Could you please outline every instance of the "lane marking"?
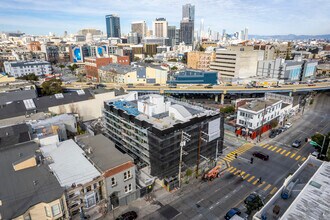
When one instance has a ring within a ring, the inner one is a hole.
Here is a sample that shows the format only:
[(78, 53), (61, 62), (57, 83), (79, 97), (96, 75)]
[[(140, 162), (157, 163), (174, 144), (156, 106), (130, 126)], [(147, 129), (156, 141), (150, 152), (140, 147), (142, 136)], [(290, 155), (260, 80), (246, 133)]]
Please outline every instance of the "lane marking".
[(248, 176), (249, 178), (250, 174), (246, 174), (242, 179), (245, 180)]
[(232, 173), (238, 168), (235, 168), (231, 170), (228, 172)]
[(272, 195), (277, 191), (277, 187), (275, 187), (271, 190), (270, 194)]
[(300, 160), (304, 161), (308, 158), (304, 157)]
[(295, 160), (299, 160), (301, 156), (300, 155), (296, 157)]
[(266, 182), (264, 181), (257, 187), (259, 188), (263, 186)]
[(268, 144), (265, 145), (261, 147), (264, 148), (265, 148), (270, 145)]
[(269, 145), (271, 146), (267, 148), (269, 150), (274, 147), (271, 145)]
[(256, 179), (253, 183), (253, 185), (256, 185), (258, 183), (258, 179)]
[(273, 149), (270, 150), (273, 151), (277, 149), (277, 148), (275, 145)]
[(235, 167), (229, 167), (231, 168), (227, 169), (228, 172), (234, 168)]
[(266, 191), (273, 185), (269, 184), (262, 190)]
[(240, 172), (242, 171), (238, 170), (233, 174), (236, 175)]
[(296, 154), (297, 153), (293, 153), (290, 157), (291, 158), (293, 158)]
[(251, 182), (255, 177), (256, 176), (254, 176), (250, 177), (247, 181), (247, 182)]
[(285, 156), (287, 157), (287, 156), (292, 152), (288, 151)]
[(283, 150), (280, 154), (282, 155), (283, 154), (287, 151), (285, 150)]
[(276, 152), (277, 153), (281, 151), (283, 149), (279, 148)]

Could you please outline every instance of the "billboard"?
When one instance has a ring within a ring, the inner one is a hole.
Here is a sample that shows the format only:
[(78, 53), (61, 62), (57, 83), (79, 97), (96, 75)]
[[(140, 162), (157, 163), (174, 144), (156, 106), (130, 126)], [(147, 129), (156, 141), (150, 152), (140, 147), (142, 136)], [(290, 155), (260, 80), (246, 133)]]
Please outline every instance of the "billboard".
[(208, 125), (208, 134), (209, 140), (208, 140), (209, 142), (216, 139), (220, 137), (220, 118), (218, 118), (214, 120), (209, 122)]

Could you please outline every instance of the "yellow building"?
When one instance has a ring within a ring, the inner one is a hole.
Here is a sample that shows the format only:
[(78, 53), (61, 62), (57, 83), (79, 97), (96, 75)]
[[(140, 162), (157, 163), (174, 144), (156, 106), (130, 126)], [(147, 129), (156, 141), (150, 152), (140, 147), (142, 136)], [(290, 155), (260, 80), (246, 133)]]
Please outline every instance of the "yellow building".
[(209, 70), (210, 64), (211, 62), (215, 60), (215, 52), (207, 52), (195, 51), (191, 51), (193, 52), (188, 52), (187, 59), (187, 67), (193, 69), (205, 70)]
[(35, 142), (26, 142), (23, 144), (15, 145), (8, 148), (0, 148), (0, 166), (2, 171), (0, 173), (0, 219), (28, 220), (38, 220), (42, 219), (46, 220), (65, 219), (69, 219), (68, 211), (66, 203), (66, 198), (64, 192), (64, 188), (61, 187), (57, 179), (51, 172), (47, 164), (42, 164), (39, 158), (40, 154), (37, 152), (41, 150)]
[(15, 81), (15, 77), (10, 77), (7, 75), (1, 75), (0, 73), (0, 83), (14, 82)]
[(202, 48), (206, 49), (208, 47), (215, 47), (216, 49), (217, 45), (217, 42), (213, 41), (204, 41), (204, 43), (203, 41), (201, 45), (202, 47)]

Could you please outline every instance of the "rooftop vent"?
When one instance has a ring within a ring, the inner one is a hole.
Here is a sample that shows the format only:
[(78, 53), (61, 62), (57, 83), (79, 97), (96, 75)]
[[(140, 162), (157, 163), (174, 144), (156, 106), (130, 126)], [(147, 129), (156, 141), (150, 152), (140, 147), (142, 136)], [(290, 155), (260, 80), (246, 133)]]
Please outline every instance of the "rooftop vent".
[(85, 91), (83, 90), (78, 90), (76, 91), (78, 95), (85, 95)]
[(62, 93), (57, 93), (59, 94), (55, 94), (55, 98), (58, 99), (63, 99), (64, 97)]

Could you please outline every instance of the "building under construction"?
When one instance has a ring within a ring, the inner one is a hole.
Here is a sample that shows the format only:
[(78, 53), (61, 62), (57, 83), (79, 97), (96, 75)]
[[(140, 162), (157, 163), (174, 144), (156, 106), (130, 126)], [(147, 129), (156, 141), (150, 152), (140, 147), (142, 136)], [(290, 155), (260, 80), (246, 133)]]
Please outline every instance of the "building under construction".
[(182, 165), (182, 169), (195, 166), (205, 160), (212, 160), (222, 152), (224, 131), (223, 128), (223, 119), (218, 111), (208, 109), (159, 95), (152, 94), (138, 97), (137, 93), (131, 93), (119, 99), (112, 100), (105, 102), (104, 115), (106, 127), (105, 135), (117, 144), (116, 146), (126, 152), (134, 158), (138, 166), (148, 166), (151, 175), (156, 176), (162, 179), (175, 180), (179, 172), (180, 150), (180, 144), (182, 141), (182, 130), (190, 136), (183, 147)]

